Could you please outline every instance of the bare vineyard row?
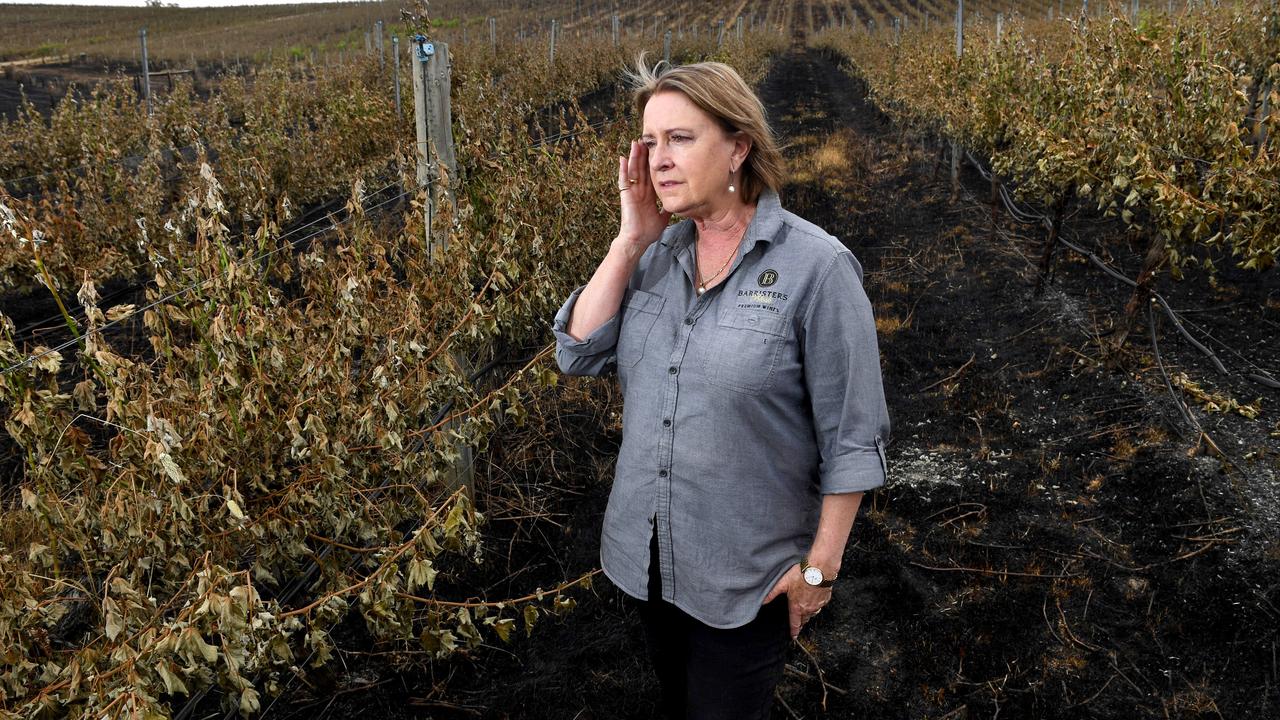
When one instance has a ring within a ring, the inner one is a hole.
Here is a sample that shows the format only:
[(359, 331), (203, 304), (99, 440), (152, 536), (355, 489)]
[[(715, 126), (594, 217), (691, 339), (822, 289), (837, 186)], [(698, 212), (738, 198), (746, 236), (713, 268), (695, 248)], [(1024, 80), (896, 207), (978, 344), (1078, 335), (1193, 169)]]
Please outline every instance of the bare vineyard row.
[(1273, 201), (1280, 179), (1276, 134), (1280, 118), (1272, 109), (1280, 99), (1280, 22), (1274, 2), (1248, 1), (1167, 12), (1163, 4), (1134, 18), (1128, 5), (1114, 17), (1047, 20), (1007, 17), (1000, 28), (988, 20), (966, 20), (962, 51), (951, 27), (872, 33), (829, 31), (817, 41), (848, 58), (849, 69), (867, 80), (876, 103), (903, 125), (953, 140), (983, 158), (999, 176), (1015, 183), (1020, 199), (1032, 199), (1055, 210), (1054, 226), (1040, 270), (1046, 272), (1063, 210), (1072, 198), (1086, 199), (1152, 237), (1129, 309), (1131, 316), (1155, 273), (1166, 265), (1175, 276), (1192, 263), (1213, 271), (1210, 250), (1225, 251), (1240, 268), (1262, 271), (1274, 265), (1280, 246), (1280, 220)]

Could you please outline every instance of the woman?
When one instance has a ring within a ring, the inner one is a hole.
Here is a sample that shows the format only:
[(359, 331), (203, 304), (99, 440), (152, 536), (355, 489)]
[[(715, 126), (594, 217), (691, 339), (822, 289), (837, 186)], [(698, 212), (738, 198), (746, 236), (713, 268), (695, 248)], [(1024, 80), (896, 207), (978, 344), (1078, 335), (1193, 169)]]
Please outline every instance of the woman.
[(616, 370), (624, 394), (623, 438), (600, 541), (604, 573), (638, 601), (667, 716), (682, 718), (767, 718), (791, 639), (828, 603), (863, 492), (885, 484), (889, 430), (872, 309), (861, 284), (861, 264), (835, 238), (779, 206), (783, 162), (758, 98), (730, 66), (709, 62), (649, 71), (640, 59), (632, 78), (644, 133), (619, 162), (620, 230), (589, 282), (572, 293), (554, 319), (558, 363), (564, 373), (594, 375)]

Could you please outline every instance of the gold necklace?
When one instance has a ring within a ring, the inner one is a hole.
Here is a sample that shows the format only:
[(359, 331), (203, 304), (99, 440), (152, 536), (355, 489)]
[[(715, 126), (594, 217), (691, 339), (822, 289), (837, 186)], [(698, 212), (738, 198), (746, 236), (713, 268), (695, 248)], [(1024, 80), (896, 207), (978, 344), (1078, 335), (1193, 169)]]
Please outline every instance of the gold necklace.
[(737, 251), (745, 237), (746, 227), (744, 230), (733, 250), (719, 270), (708, 278), (703, 279), (700, 270), (700, 265), (697, 261), (697, 248), (695, 240), (695, 265), (698, 271), (699, 283), (696, 289), (696, 294), (701, 297), (707, 290), (706, 284), (718, 277), (721, 272), (723, 272), (730, 262), (736, 257)]

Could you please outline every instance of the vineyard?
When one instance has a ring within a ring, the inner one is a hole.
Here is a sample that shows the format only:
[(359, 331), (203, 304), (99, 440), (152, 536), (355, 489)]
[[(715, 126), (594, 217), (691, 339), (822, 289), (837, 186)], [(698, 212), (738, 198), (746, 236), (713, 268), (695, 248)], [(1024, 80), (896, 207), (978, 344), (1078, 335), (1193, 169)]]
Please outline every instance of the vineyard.
[[(861, 261), (875, 313), (893, 432), (888, 486), (866, 496), (831, 607), (793, 646), (773, 717), (1274, 717), (1280, 710), (1280, 412), (1280, 287), (1274, 266), (1280, 249), (1280, 15), (1272, 0), (1110, 4), (832, 0), (443, 2), (214, 8), (85, 8), (82, 28), (47, 7), (5, 6), (0, 38), (0, 588), (0, 717), (188, 718), (229, 717), (652, 718), (656, 699), (637, 620), (598, 568), (598, 533), (622, 429), (614, 381), (557, 376), (549, 320), (569, 291), (587, 279), (618, 229), (613, 170), (637, 127), (619, 71), (637, 57), (728, 61), (758, 90), (787, 149), (786, 204), (843, 240)], [(412, 86), (415, 33), (447, 45), (455, 168), (422, 175)], [(141, 27), (159, 81), (141, 82)]]

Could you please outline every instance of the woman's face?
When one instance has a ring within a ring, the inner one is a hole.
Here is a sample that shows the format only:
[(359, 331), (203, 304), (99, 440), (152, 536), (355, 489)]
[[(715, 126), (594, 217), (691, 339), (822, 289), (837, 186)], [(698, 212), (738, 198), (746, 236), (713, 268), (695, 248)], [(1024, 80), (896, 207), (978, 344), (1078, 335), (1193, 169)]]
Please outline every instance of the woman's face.
[(743, 134), (731, 135), (710, 115), (699, 108), (681, 92), (665, 91), (653, 95), (645, 105), (641, 142), (647, 149), (651, 180), (664, 210), (687, 217), (705, 217), (722, 210), (734, 203), (738, 197), (728, 191), (732, 171), (740, 168), (751, 146)]

